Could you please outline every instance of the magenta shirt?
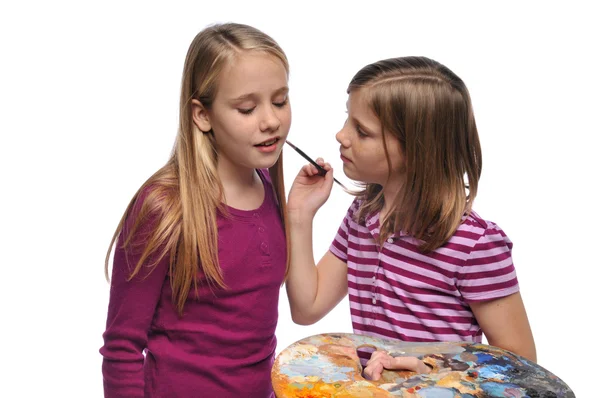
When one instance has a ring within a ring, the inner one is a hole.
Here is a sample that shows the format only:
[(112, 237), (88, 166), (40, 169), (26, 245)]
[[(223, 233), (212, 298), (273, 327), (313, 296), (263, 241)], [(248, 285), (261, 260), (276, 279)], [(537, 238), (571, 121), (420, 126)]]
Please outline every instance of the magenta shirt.
[(140, 253), (124, 253), (121, 237), (115, 252), (106, 330), (104, 334), (104, 345), (99, 351), (104, 357), (102, 366), (105, 397), (274, 397), (270, 376), (276, 346), (275, 332), (278, 316), (278, 298), (285, 271), (286, 251), (284, 231), (272, 187), (266, 170), (262, 176), (265, 189), (265, 199), (261, 206), (252, 212), (229, 208), (232, 220), (218, 214), (219, 260), (228, 289), (208, 289), (204, 275), (199, 278), (199, 299), (195, 298), (193, 288), (185, 305), (183, 318), (178, 316), (171, 299), (168, 258), (164, 258), (145, 279), (138, 277), (127, 283), (127, 263), (134, 265)]

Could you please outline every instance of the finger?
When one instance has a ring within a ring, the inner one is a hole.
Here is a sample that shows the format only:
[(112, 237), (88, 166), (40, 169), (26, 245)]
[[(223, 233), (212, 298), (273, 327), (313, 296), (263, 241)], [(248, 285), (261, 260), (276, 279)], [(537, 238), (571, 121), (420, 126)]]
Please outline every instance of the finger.
[(321, 171), (312, 164), (307, 164), (306, 166), (310, 171), (309, 176), (314, 176), (319, 174), (320, 172)]
[(387, 358), (391, 358), (387, 351), (382, 350), (378, 350), (373, 353), (373, 356), (378, 358), (380, 359)]
[(371, 376), (372, 368), (369, 366), (368, 366), (364, 368), (363, 373), (363, 377), (368, 380), (371, 380)]
[(328, 171), (332, 168), (331, 167), (330, 163), (324, 161), (323, 158), (317, 158), (316, 161), (317, 164), (327, 171)]
[(379, 362), (373, 363), (369, 370), (368, 375), (369, 380), (378, 381), (380, 378), (384, 368), (382, 364)]
[(395, 357), (391, 362), (388, 368), (393, 369), (398, 369), (409, 370), (414, 372), (423, 373), (429, 373), (430, 368), (426, 365), (419, 359), (415, 357)]
[(366, 364), (366, 368), (368, 368), (378, 360), (372, 356), (367, 362)]
[(425, 363), (426, 362), (421, 361), (421, 365), (419, 371), (418, 369), (418, 373), (427, 374), (431, 373), (433, 369)]
[(386, 351), (375, 351), (367, 363), (367, 367), (371, 366), (370, 367), (370, 369), (377, 369), (375, 368), (381, 367), (382, 369), (386, 367), (386, 363), (389, 364), (391, 357), (390, 358)]
[(364, 369), (363, 374), (364, 377), (369, 380), (373, 380), (373, 378), (374, 364), (370, 364), (372, 365), (369, 365)]
[(381, 351), (377, 350), (379, 351), (374, 351), (371, 355), (370, 359), (367, 362), (367, 366), (371, 365), (369, 364), (376, 362), (376, 360), (377, 362), (384, 352), (385, 351)]
[(312, 165), (309, 164), (302, 167), (302, 171), (305, 175), (310, 176), (312, 176), (314, 174), (312, 170)]
[(327, 172), (332, 169), (331, 165), (329, 163), (325, 163), (321, 165), (320, 166), (321, 170), (323, 170), (323, 175)]
[(320, 170), (315, 166), (311, 164), (310, 167), (311, 165), (311, 170), (313, 171), (313, 175), (321, 173), (320, 172)]

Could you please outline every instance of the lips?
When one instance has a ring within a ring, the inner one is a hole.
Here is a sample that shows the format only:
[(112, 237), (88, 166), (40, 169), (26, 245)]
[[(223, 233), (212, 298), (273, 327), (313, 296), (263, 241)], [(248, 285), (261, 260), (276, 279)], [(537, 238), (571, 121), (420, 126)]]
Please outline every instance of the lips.
[(280, 139), (279, 137), (274, 137), (255, 145), (253, 145), (258, 147), (263, 146), (269, 146), (277, 143)]

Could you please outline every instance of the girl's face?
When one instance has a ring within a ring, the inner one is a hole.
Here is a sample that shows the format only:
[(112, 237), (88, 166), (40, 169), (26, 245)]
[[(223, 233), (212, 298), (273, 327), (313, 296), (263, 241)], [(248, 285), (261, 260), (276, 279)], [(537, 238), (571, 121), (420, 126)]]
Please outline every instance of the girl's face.
[[(381, 123), (368, 105), (364, 97), (364, 89), (359, 89), (350, 92), (347, 104), (348, 117), (343, 127), (336, 135), (337, 141), (341, 144), (340, 150), (344, 173), (351, 179), (367, 183), (372, 183), (387, 186), (401, 182), (404, 177), (404, 170), (405, 158), (399, 141), (389, 133), (384, 136)], [(384, 139), (386, 143), (391, 163), (391, 170), (388, 166), (384, 146)]]
[(222, 71), (218, 83), (218, 89), (211, 109), (205, 111), (204, 119), (208, 124), (197, 126), (203, 131), (213, 130), (218, 154), (219, 166), (238, 172), (248, 169), (268, 168), (274, 165), (280, 154), (291, 125), (291, 110), (288, 97), (287, 73), (281, 61), (272, 55), (258, 52), (246, 52), (237, 55)]

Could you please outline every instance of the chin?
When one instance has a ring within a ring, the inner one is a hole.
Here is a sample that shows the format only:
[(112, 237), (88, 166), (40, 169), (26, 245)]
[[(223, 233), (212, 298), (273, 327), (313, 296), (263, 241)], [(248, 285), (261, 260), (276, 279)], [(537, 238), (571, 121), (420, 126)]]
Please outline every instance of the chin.
[(279, 155), (270, 159), (263, 159), (260, 161), (256, 162), (256, 164), (255, 168), (258, 169), (267, 169), (275, 165), (278, 159), (279, 159)]
[(356, 173), (349, 167), (345, 164), (343, 166), (343, 171), (346, 176), (347, 177), (352, 180), (356, 181), (360, 181), (360, 176), (356, 175)]

